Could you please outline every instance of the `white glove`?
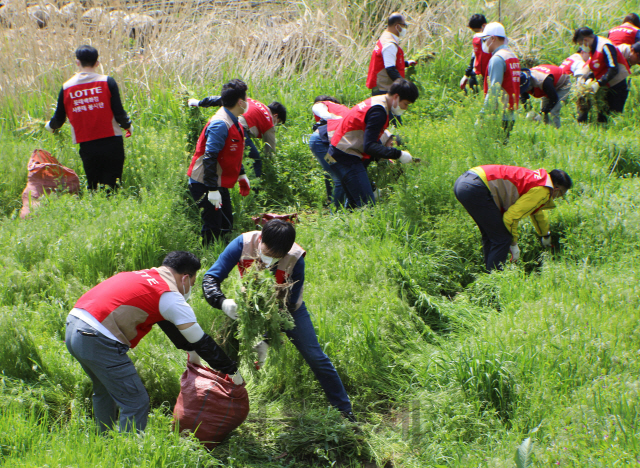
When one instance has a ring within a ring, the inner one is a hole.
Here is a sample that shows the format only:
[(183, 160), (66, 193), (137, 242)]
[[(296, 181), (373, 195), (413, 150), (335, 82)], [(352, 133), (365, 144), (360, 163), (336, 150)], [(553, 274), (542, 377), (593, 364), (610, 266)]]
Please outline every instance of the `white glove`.
[(464, 90), (467, 84), (469, 78), (467, 76), (463, 76), (461, 80), (460, 81), (459, 85), (461, 90)]
[(235, 385), (241, 385), (245, 382), (244, 381), (239, 371), (232, 375), (230, 375), (230, 376), (232, 380)]
[(193, 107), (199, 107), (199, 102), (201, 102), (197, 99), (189, 99), (188, 102), (188, 106)]
[(51, 133), (54, 133), (55, 130), (51, 128), (50, 123), (50, 121), (48, 121), (45, 126), (45, 130)]
[(598, 81), (594, 81), (590, 84), (591, 90), (592, 94), (596, 94), (600, 88), (600, 85)]
[(128, 129), (126, 129), (125, 136), (126, 138), (131, 137), (134, 129), (133, 125), (132, 123)]
[(541, 237), (541, 242), (542, 246), (546, 248), (551, 246), (551, 242), (552, 242), (550, 231), (546, 236)]
[(407, 66), (411, 67), (416, 65), (417, 63), (417, 61), (413, 60), (408, 60), (407, 62)]
[(268, 345), (265, 341), (261, 341), (251, 349), (256, 352), (258, 356), (258, 359), (255, 364), (256, 370), (258, 370), (264, 366), (267, 357), (268, 349)]
[(211, 204), (213, 205), (216, 210), (220, 208), (222, 205), (222, 198), (220, 192), (217, 190), (213, 191), (209, 191), (208, 195), (208, 199)]
[(194, 351), (188, 351), (188, 361), (191, 363), (198, 365), (202, 365), (201, 362), (199, 355)]
[(237, 320), (239, 317), (237, 313), (237, 305), (233, 299), (225, 299), (222, 304), (222, 310), (227, 316), (233, 320)]
[(520, 250), (517, 244), (515, 245), (511, 245), (510, 248), (511, 256), (512, 254), (511, 262), (517, 262), (520, 256)]
[(398, 158), (398, 161), (403, 164), (405, 164), (410, 163), (413, 159), (409, 152), (405, 151), (402, 151), (401, 154), (400, 158)]

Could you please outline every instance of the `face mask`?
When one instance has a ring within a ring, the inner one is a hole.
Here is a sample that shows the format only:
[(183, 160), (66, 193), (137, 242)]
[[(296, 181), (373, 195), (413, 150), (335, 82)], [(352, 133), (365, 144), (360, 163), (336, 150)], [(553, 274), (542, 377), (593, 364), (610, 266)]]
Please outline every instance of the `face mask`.
[(247, 112), (248, 108), (248, 102), (246, 101), (242, 101), (244, 102), (244, 106), (241, 106), (242, 111), (243, 113)]
[(400, 108), (399, 103), (399, 99), (396, 105), (392, 104), (392, 108), (391, 109), (392, 113), (396, 116), (401, 116), (405, 111), (405, 109)]
[(275, 258), (264, 255), (261, 251), (260, 253), (260, 256), (261, 260), (265, 265), (266, 267), (270, 267), (276, 260)]
[(487, 42), (489, 41), (482, 41), (481, 47), (482, 45), (482, 51), (487, 54), (489, 54), (490, 53)]
[[(190, 297), (192, 292), (192, 288), (189, 289), (188, 293), (184, 292), (186, 291), (186, 288), (184, 284), (184, 278), (183, 280), (183, 285), (182, 283), (183, 291), (183, 296), (186, 302), (187, 301), (191, 298)], [(188, 275), (187, 278), (189, 278)]]
[(398, 33), (399, 38), (403, 38), (405, 37), (407, 32), (406, 28), (402, 28), (399, 33), (399, 35)]

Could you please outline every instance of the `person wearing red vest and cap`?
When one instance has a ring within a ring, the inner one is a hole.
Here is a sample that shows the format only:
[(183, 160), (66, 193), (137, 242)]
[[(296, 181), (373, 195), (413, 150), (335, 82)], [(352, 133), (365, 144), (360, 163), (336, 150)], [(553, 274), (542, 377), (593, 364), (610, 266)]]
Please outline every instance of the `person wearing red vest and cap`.
[(485, 16), (481, 14), (474, 14), (469, 21), (468, 26), (475, 34), (472, 41), (472, 46), (473, 50), (471, 60), (465, 72), (465, 75), (460, 82), (460, 86), (463, 91), (468, 84), (476, 93), (478, 84), (477, 75), (486, 78), (487, 69), (491, 54), (487, 53), (482, 50), (482, 33), (487, 23)]
[[(605, 95), (605, 100), (608, 106), (607, 110), (600, 110), (598, 114), (598, 122), (604, 123), (608, 122), (608, 113), (622, 113), (628, 96), (627, 78), (631, 73), (627, 62), (622, 54), (609, 39), (601, 37), (595, 35), (593, 30), (587, 27), (583, 27), (576, 30), (573, 37), (573, 42), (588, 48), (590, 52), (590, 59), (588, 64), (594, 79), (589, 79), (585, 84), (590, 87), (594, 94), (602, 89)], [(579, 116), (578, 121), (583, 122), (587, 120), (588, 113)]]
[[(245, 144), (249, 149), (249, 157), (254, 160), (253, 169), (256, 177), (262, 177), (262, 161), (260, 153), (251, 138), (260, 138), (264, 143), (265, 156), (267, 156), (276, 149), (276, 132), (275, 125), (286, 124), (287, 114), (286, 107), (282, 104), (275, 101), (267, 106), (259, 101), (247, 97), (247, 110), (237, 118), (244, 129), (245, 135)], [(221, 106), (220, 96), (210, 96), (201, 100), (193, 99), (188, 99), (188, 106), (201, 107)]]
[(632, 45), (639, 41), (640, 41), (640, 17), (634, 13), (630, 13), (623, 19), (623, 24), (610, 30), (608, 34), (608, 38), (614, 45), (618, 46), (622, 44)]
[(544, 122), (549, 124), (549, 113), (553, 117), (553, 121), (556, 128), (560, 128), (561, 124), (560, 119), (560, 111), (562, 107), (562, 102), (568, 100), (571, 89), (571, 82), (569, 76), (563, 73), (559, 66), (551, 65), (546, 65), (542, 64), (530, 69), (522, 69), (520, 81), (520, 98), (523, 105), (529, 98), (530, 94), (537, 98), (542, 98), (542, 106), (541, 111), (544, 115)]
[[(417, 61), (411, 60), (406, 61), (404, 57), (404, 52), (400, 46), (400, 39), (404, 38), (407, 32), (407, 24), (404, 16), (400, 13), (394, 12), (389, 17), (387, 21), (387, 27), (380, 37), (375, 46), (371, 56), (366, 83), (367, 88), (371, 89), (373, 96), (386, 94), (396, 79), (405, 77), (405, 69), (415, 65)], [(396, 120), (401, 124), (401, 119), (394, 115), (392, 121)]]
[(83, 45), (75, 51), (78, 73), (64, 83), (59, 95), (56, 111), (50, 121), (45, 125), (45, 129), (52, 133), (63, 125), (68, 117), (71, 125), (73, 144), (79, 144), (79, 153), (83, 163), (89, 190), (95, 190), (100, 183), (115, 189), (122, 176), (125, 157), (122, 129), (126, 130), (126, 137), (130, 136), (133, 129), (132, 123), (122, 105), (116, 81), (111, 77), (97, 73), (99, 65), (98, 52), (93, 46)]
[(132, 361), (127, 355), (152, 328), (157, 323), (177, 347), (188, 352), (190, 362), (200, 363), (200, 356), (213, 368), (229, 375), (236, 385), (244, 384), (236, 363), (232, 361), (208, 334), (204, 332), (198, 323), (194, 311), (188, 303), (200, 264), (199, 259), (191, 253), (182, 251), (168, 253), (159, 268), (120, 273), (102, 282), (80, 297), (67, 317), (65, 343), (69, 352), (80, 364), (93, 383), (93, 409), (100, 433), (111, 429), (119, 419), (119, 431), (145, 430), (149, 408), (149, 397)]
[[(256, 261), (260, 267), (269, 269), (275, 276), (276, 282), (288, 287), (287, 307), (294, 321), (294, 329), (284, 331), (292, 343), (299, 351), (312, 370), (331, 404), (335, 407), (349, 420), (354, 420), (351, 403), (340, 378), (328, 356), (324, 353), (320, 345), (303, 298), (305, 271), (305, 252), (295, 241), (296, 232), (294, 226), (289, 222), (277, 219), (272, 219), (266, 223), (261, 231), (253, 231), (242, 234), (229, 244), (204, 276), (203, 283), (204, 296), (211, 306), (222, 311), (233, 320), (238, 320), (237, 305), (234, 300), (226, 297), (221, 290), (220, 286), (237, 264), (241, 274)], [(258, 369), (264, 365), (268, 349), (267, 340), (257, 343), (254, 348), (258, 356)]]
[(519, 221), (529, 214), (544, 247), (551, 247), (551, 235), (549, 229), (549, 223), (545, 210), (555, 208), (553, 200), (565, 194), (572, 186), (572, 180), (564, 171), (556, 169), (548, 173), (543, 169), (532, 170), (520, 167), (501, 165), (487, 165), (472, 168), (457, 179), (454, 186), (454, 193), (457, 199), (461, 203), (477, 224), (481, 232), (485, 264), (487, 271), (501, 269), (510, 251), (513, 263), (520, 257), (520, 250), (517, 243)]
[(223, 106), (214, 114), (201, 133), (187, 173), (189, 180), (189, 189), (194, 199), (202, 210), (201, 214), (203, 222), (202, 237), (204, 245), (230, 232), (233, 226), (233, 210), (229, 189), (239, 183), (241, 196), (247, 196), (250, 192), (250, 182), (245, 174), (242, 162), (245, 140), (244, 131), (237, 118), (248, 108), (246, 93), (247, 85), (239, 79), (235, 79), (223, 85), (220, 99)]
[(346, 194), (345, 205), (350, 208), (361, 207), (368, 203), (375, 203), (374, 193), (365, 168), (371, 160), (394, 159), (404, 164), (414, 160), (409, 152), (387, 146), (380, 141), (385, 131), (388, 127), (390, 114), (401, 115), (419, 96), (419, 92), (415, 84), (403, 78), (398, 78), (392, 85), (387, 94), (374, 96), (356, 105), (340, 120), (331, 140), (331, 145), (328, 152), (331, 168), (339, 177)]
[(518, 107), (520, 88), (520, 63), (518, 58), (508, 47), (508, 40), (503, 25), (495, 21), (486, 25), (482, 33), (482, 51), (492, 54), (488, 66), (487, 76), (484, 81), (485, 102), (482, 113), (502, 112), (503, 127), (507, 138), (515, 122), (515, 111)]

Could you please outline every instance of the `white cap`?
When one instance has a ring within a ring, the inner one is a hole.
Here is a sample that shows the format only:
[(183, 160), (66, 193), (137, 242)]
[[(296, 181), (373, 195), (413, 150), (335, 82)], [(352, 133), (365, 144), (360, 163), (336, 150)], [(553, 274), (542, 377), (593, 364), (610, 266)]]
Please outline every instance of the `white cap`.
[(481, 37), (495, 36), (505, 38), (505, 46), (508, 42), (506, 35), (505, 30), (502, 24), (498, 22), (493, 22), (487, 24), (484, 29)]

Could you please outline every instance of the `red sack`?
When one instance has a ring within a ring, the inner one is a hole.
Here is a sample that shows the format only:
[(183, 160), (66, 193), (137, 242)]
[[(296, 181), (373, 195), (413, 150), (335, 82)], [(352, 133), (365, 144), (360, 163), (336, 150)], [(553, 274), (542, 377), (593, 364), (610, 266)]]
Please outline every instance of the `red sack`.
[(24, 219), (30, 212), (31, 208), (35, 207), (39, 204), (38, 199), (45, 193), (50, 193), (56, 189), (68, 191), (71, 193), (77, 193), (79, 189), (79, 179), (74, 171), (62, 165), (49, 152), (39, 149), (33, 151), (28, 164), (28, 178), (27, 185), (22, 194), (23, 206), (19, 216)]
[(252, 218), (255, 224), (262, 226), (268, 221), (274, 219), (279, 219), (290, 222), (290, 223), (295, 224), (298, 220), (298, 213), (286, 214), (282, 215), (271, 213), (264, 213), (260, 215)]
[(186, 370), (181, 377), (181, 390), (174, 408), (174, 419), (178, 425), (180, 431), (189, 430), (209, 449), (213, 449), (220, 442), (234, 429), (244, 422), (249, 412), (249, 402), (245, 384), (235, 385), (229, 376), (206, 367), (187, 362)]

